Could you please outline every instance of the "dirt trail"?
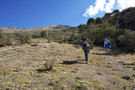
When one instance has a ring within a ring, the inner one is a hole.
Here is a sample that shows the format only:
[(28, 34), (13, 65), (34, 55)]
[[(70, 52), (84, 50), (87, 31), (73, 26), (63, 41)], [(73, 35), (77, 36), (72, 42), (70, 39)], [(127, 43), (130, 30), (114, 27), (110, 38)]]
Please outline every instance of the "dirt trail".
[[(60, 89), (69, 90), (73, 89), (83, 90), (98, 89), (102, 90), (107, 89), (109, 90), (113, 88), (113, 90), (124, 89), (128, 90), (131, 89), (135, 90), (135, 55), (133, 54), (121, 54), (116, 56), (114, 55), (105, 55), (105, 53), (104, 49), (97, 47), (96, 47), (90, 51), (89, 58), (89, 64), (85, 64), (84, 55), (82, 50), (81, 47), (73, 45), (67, 44), (61, 44), (53, 42), (49, 43), (48, 44), (46, 40), (40, 39), (34, 39), (32, 43), (33, 44), (27, 44), (19, 46), (12, 46), (0, 48), (0, 89), (23, 89), (27, 90), (28, 89), (56, 90)], [(44, 64), (47, 62), (54, 62), (53, 69), (54, 70), (46, 71), (44, 69)]]

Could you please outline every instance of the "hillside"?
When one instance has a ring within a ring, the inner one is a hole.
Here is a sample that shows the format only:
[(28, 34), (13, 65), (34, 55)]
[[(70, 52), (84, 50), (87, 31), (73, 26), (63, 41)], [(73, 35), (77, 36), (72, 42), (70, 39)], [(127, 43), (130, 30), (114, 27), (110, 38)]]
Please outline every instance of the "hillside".
[(72, 28), (72, 27), (64, 25), (49, 25), (51, 26), (40, 27), (27, 29), (18, 28), (12, 27), (6, 27), (0, 28), (1, 29), (5, 32), (9, 33), (22, 32), (26, 32), (30, 33), (33, 32), (46, 30), (45, 31), (47, 30), (49, 31), (60, 30), (67, 30), (71, 28)]
[(89, 18), (87, 22), (87, 24), (81, 24), (78, 26), (79, 30), (79, 34), (76, 36), (81, 37), (81, 35), (86, 35), (86, 37), (90, 39), (89, 43), (91, 43), (95, 45), (102, 45), (105, 38), (108, 38), (112, 43), (112, 48), (118, 50), (123, 50), (125, 52), (134, 52), (135, 50), (135, 7), (131, 7), (126, 9), (121, 12), (119, 10), (115, 10), (111, 13), (107, 13), (102, 17), (104, 18), (97, 17), (96, 19), (92, 18)]
[(115, 10), (111, 13), (106, 13), (104, 17), (101, 19), (109, 21), (112, 25), (119, 25), (119, 28), (125, 29), (124, 28), (132, 30), (135, 30), (135, 7), (130, 7), (132, 8), (128, 8), (126, 9), (121, 12), (119, 10)]
[[(13, 90), (12, 89), (37, 90), (89, 90), (109, 90), (113, 88), (113, 90), (124, 90), (122, 89), (130, 90), (134, 90), (135, 88), (135, 54), (119, 54), (117, 55), (113, 53), (112, 55), (106, 55), (104, 49), (99, 47), (95, 47), (90, 51), (89, 58), (89, 63), (85, 65), (83, 50), (82, 52), (81, 46), (77, 46), (69, 44), (61, 44), (53, 42), (47, 44), (47, 40), (43, 39), (33, 39), (31, 44), (26, 44), (18, 46), (14, 45), (0, 48), (0, 89), (4, 90), (5, 89)], [(51, 70), (45, 70), (44, 64), (46, 63), (54, 63), (53, 65), (53, 69)]]
[(108, 21), (111, 25), (117, 26), (117, 28), (124, 29), (128, 29), (134, 31), (135, 29), (135, 7), (132, 7), (128, 8), (120, 12), (119, 10), (114, 10), (114, 11), (110, 13), (106, 13), (102, 18), (98, 17), (96, 19), (92, 18), (89, 18), (89, 21), (88, 19), (87, 24), (100, 24), (104, 22), (104, 21)]

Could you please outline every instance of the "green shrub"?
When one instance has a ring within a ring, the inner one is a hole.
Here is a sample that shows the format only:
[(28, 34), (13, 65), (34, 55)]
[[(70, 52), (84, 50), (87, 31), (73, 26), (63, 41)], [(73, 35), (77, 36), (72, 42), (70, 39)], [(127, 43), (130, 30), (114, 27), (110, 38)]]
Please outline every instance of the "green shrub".
[(126, 47), (124, 48), (131, 52), (133, 52), (135, 48), (135, 31), (126, 30), (124, 34), (119, 36), (118, 39), (123, 45), (123, 47)]
[(32, 38), (40, 38), (42, 36), (40, 34), (36, 33), (32, 35)]
[(101, 24), (97, 25), (95, 32), (94, 30), (95, 42), (94, 43), (98, 45), (101, 45), (99, 44), (103, 45), (103, 42), (105, 38), (108, 38), (110, 41), (110, 39), (114, 39), (115, 34), (116, 30), (116, 27), (111, 25), (107, 22), (103, 22), (103, 24)]
[(22, 43), (20, 44), (30, 43), (31, 38), (30, 34), (21, 32), (22, 33), (17, 33), (16, 35), (16, 39), (20, 41)]
[(1, 30), (0, 31), (0, 45), (1, 47), (6, 46), (12, 45), (13, 41), (13, 39), (12, 35), (5, 33)]
[(81, 38), (80, 34), (76, 33), (72, 33), (68, 39), (68, 42), (71, 44), (79, 45), (82, 44)]
[(53, 68), (54, 63), (51, 61), (47, 61), (44, 65), (45, 71), (52, 70)]
[(46, 31), (41, 31), (40, 35), (41, 33), (41, 37), (46, 37)]
[(75, 42), (74, 41), (76, 37), (75, 34), (71, 34), (68, 40), (69, 43)]
[(68, 37), (65, 36), (63, 42), (68, 43)]

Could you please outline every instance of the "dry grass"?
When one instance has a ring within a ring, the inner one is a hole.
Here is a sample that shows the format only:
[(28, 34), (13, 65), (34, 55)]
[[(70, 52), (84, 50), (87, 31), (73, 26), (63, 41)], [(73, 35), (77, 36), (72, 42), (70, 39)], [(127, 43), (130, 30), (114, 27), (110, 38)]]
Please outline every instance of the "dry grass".
[[(67, 44), (60, 44), (52, 42), (47, 44), (47, 40), (41, 39), (33, 39), (31, 44), (27, 44), (19, 46), (10, 47), (4, 47), (0, 49), (0, 67), (1, 65), (0, 72), (0, 89), (32, 89), (59, 90), (57, 89), (67, 90), (71, 89), (72, 90), (78, 90), (82, 89), (86, 90), (93, 89), (101, 90), (108, 89), (112, 89), (112, 88), (116, 90), (125, 88), (128, 89), (134, 89), (134, 83), (133, 85), (135, 78), (131, 76), (135, 75), (134, 71), (134, 66), (130, 68), (124, 68), (125, 64), (133, 63), (134, 59), (134, 55), (118, 55), (117, 57), (112, 55), (104, 55), (105, 51), (102, 48), (96, 47), (90, 51), (89, 58), (89, 64), (85, 64), (84, 55), (84, 54), (81, 48), (77, 48), (73, 45)], [(43, 65), (47, 62), (53, 62), (53, 69), (51, 70), (43, 71), (45, 70), (45, 66)], [(130, 80), (123, 79), (122, 77), (125, 76), (130, 76)], [(37, 71), (39, 70), (43, 70), (41, 72)], [(34, 47), (33, 44), (37, 44)]]

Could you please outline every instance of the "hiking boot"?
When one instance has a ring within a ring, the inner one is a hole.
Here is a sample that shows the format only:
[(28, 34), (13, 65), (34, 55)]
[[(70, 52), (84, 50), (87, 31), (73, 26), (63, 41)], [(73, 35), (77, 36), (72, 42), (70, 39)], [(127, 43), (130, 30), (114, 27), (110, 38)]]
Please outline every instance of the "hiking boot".
[(86, 61), (86, 64), (88, 64), (88, 61)]

